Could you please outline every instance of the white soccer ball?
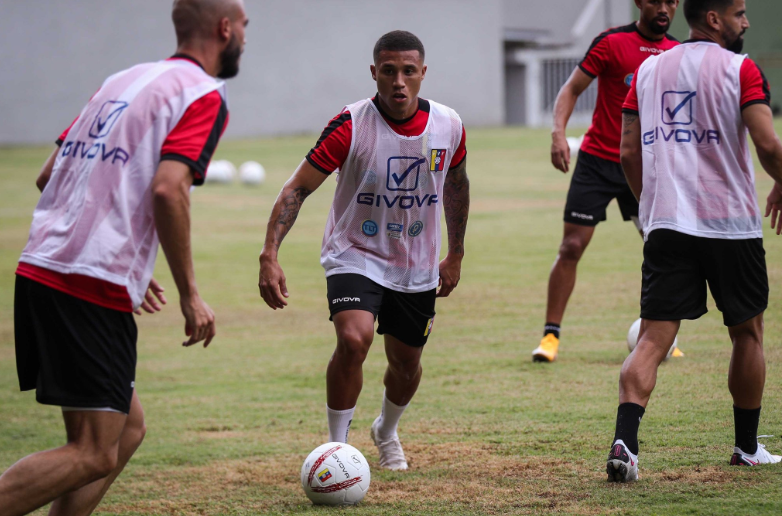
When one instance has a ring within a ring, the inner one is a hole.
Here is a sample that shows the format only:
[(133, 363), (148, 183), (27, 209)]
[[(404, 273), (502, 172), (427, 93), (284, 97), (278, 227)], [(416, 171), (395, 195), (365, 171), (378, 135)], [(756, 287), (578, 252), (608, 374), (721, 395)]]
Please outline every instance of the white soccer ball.
[(247, 185), (257, 185), (262, 183), (265, 179), (266, 175), (264, 167), (260, 164), (254, 161), (249, 161), (242, 164), (239, 169), (240, 180)]
[(230, 183), (233, 179), (233, 166), (230, 162), (223, 160), (216, 160), (211, 162), (207, 169), (206, 182), (211, 183)]
[(310, 500), (317, 505), (355, 505), (363, 499), (370, 486), (370, 471), (368, 463), (363, 455), (355, 448), (344, 443), (330, 442), (320, 446), (311, 452), (302, 465), (301, 474), (301, 481), (303, 489)]
[[(635, 348), (637, 344), (642, 319), (639, 318), (632, 324), (628, 332), (627, 339), (627, 343), (629, 351), (632, 352)], [(678, 337), (676, 337), (666, 357), (666, 360), (671, 357), (674, 351), (677, 347)]]
[(566, 140), (569, 146), (570, 150), (571, 160), (575, 159), (577, 156), (583, 141), (585, 135), (578, 137), (567, 137)]
[(222, 165), (227, 181), (230, 182), (234, 181), (237, 175), (237, 169), (231, 161), (227, 160), (218, 160)]

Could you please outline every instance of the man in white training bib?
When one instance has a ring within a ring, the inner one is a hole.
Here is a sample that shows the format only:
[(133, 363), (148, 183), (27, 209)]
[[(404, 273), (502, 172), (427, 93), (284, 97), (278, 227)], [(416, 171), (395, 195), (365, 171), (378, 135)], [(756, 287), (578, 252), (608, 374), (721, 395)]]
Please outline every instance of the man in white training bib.
[(767, 199), (766, 215), (772, 215), (771, 224), (780, 233), (778, 217), (782, 204), (782, 145), (774, 131), (768, 84), (758, 66), (741, 52), (744, 32), (749, 28), (745, 0), (685, 0), (684, 12), (690, 27), (690, 39), (674, 49), (645, 61), (635, 74), (623, 110), (621, 161), (628, 183), (640, 203), (640, 217), (645, 238), (641, 302), (641, 326), (637, 347), (625, 361), (621, 372), (615, 436), (606, 465), (608, 480), (626, 482), (638, 479), (638, 429), (656, 382), (657, 369), (674, 341), (682, 319), (697, 319), (707, 312), (707, 284), (723, 317), (733, 347), (727, 382), (733, 401), (735, 439), (730, 464), (748, 466), (780, 462), (780, 456), (767, 452), (757, 436), (765, 378), (763, 346), (763, 317), (768, 304), (769, 284), (762, 238), (762, 217), (755, 188), (753, 164), (746, 133), (752, 137), (762, 167), (776, 181)]
[(135, 389), (137, 327), (132, 312), (160, 310), (164, 290), (151, 278), (160, 241), (177, 287), (189, 346), (203, 340), (206, 347), (215, 335), (214, 313), (198, 294), (190, 245), (189, 193), (191, 186), (203, 184), (208, 164), (229, 119), (224, 80), (238, 74), (247, 20), (242, 0), (176, 0), (171, 11), (177, 37), (177, 53), (168, 59), (137, 65), (108, 77), (69, 128), (61, 134), (36, 183), (42, 193), (34, 212), (28, 243), (22, 253), (16, 273), (14, 317), (17, 371), (21, 390), (35, 390), (38, 403), (61, 406), (68, 444), (24, 457), (0, 476), (0, 516), (25, 515), (51, 502), (50, 516), (90, 515), (140, 445), (145, 433), (144, 413)]
[[(371, 73), (377, 84), (377, 96), (348, 105), (326, 127), (319, 140), (283, 188), (273, 208), (260, 261), (259, 288), (264, 301), (274, 309), (286, 307), (288, 294), (283, 272), (277, 260), (278, 247), (294, 223), (303, 202), (332, 173), (338, 171), (338, 184), (324, 234), (321, 262), (326, 272), (329, 308), (337, 335), (337, 345), (327, 370), (327, 409), (330, 441), (345, 442), (363, 381), (362, 365), (373, 340), (374, 324), (378, 319), (378, 334), (384, 335), (388, 363), (381, 414), (372, 425), (371, 436), (380, 453), (380, 466), (397, 471), (408, 467), (397, 433), (397, 424), (421, 382), (421, 354), (434, 325), (436, 297), (447, 297), (458, 284), (464, 250), (464, 239), (469, 207), (469, 184), (466, 172), (465, 132), (457, 112), (443, 105), (417, 97), (426, 72), (423, 44), (413, 33), (393, 30), (376, 42)], [(440, 207), (444, 210), (448, 232), (448, 255), (440, 262)]]

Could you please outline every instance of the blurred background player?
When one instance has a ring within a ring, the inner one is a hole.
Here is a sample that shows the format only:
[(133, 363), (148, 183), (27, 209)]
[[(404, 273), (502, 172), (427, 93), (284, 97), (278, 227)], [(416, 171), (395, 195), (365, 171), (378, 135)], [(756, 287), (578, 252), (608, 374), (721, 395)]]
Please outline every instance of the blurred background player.
[[(397, 424), (418, 387), (422, 373), (420, 360), (423, 348), (433, 329), (436, 297), (447, 297), (459, 282), (464, 249), (464, 239), (469, 207), (469, 184), (466, 172), (465, 133), (459, 116), (449, 107), (417, 97), (426, 73), (424, 46), (414, 34), (395, 30), (381, 37), (375, 45), (370, 73), (377, 84), (377, 96), (347, 106), (326, 127), (319, 140), (283, 188), (273, 208), (260, 260), (259, 291), (268, 305), (275, 309), (287, 306), (285, 277), (277, 259), (278, 247), (294, 223), (304, 200), (338, 169), (339, 180), (324, 234), (321, 262), (326, 271), (328, 304), (337, 335), (337, 346), (327, 368), (327, 411), (330, 441), (347, 442), (350, 425), (363, 382), (362, 366), (372, 342), (375, 319), (379, 322), (377, 333), (383, 335), (388, 363), (381, 414), (371, 426), (371, 436), (379, 451), (381, 467), (401, 471), (408, 467), (397, 433)], [(448, 235), (448, 254), (439, 262), (441, 204), (444, 208)]]
[(638, 427), (655, 384), (657, 370), (676, 336), (681, 319), (697, 319), (706, 312), (707, 284), (723, 316), (733, 347), (728, 382), (734, 405), (735, 449), (729, 464), (750, 466), (781, 461), (756, 442), (765, 376), (763, 345), (763, 315), (768, 303), (769, 286), (762, 237), (762, 218), (756, 195), (752, 158), (746, 136), (749, 131), (762, 165), (775, 182), (767, 201), (766, 214), (780, 235), (782, 224), (777, 218), (782, 208), (782, 145), (774, 132), (768, 84), (757, 65), (741, 53), (744, 32), (749, 28), (744, 0), (685, 0), (684, 8), (691, 38), (672, 51), (645, 62), (636, 73), (624, 107), (621, 160), (629, 184), (639, 201), (645, 241), (641, 303), (642, 323), (637, 347), (625, 361), (621, 374), (615, 438), (607, 462), (608, 480), (625, 482), (638, 479)]
[(553, 166), (566, 174), (569, 170), (570, 152), (565, 134), (566, 126), (578, 99), (594, 79), (598, 78), (597, 102), (591, 125), (583, 140), (567, 197), (564, 216), (564, 235), (549, 278), (544, 338), (532, 354), (534, 361), (551, 362), (557, 359), (562, 319), (570, 296), (575, 286), (577, 266), (594, 233), (597, 224), (606, 219), (606, 207), (616, 197), (624, 221), (633, 220), (638, 228), (638, 203), (628, 187), (619, 162), (619, 149), (621, 125), (621, 109), (635, 71), (645, 59), (664, 52), (679, 44), (668, 32), (680, 0), (634, 0), (641, 13), (639, 20), (629, 25), (611, 29), (600, 34), (593, 42), (582, 61), (561, 89), (555, 102), (551, 157)]
[(143, 411), (135, 390), (137, 328), (131, 312), (156, 312), (165, 301), (161, 288), (151, 277), (160, 240), (180, 294), (180, 306), (186, 322), (187, 347), (203, 340), (206, 347), (215, 335), (214, 312), (197, 294), (190, 245), (189, 193), (191, 186), (203, 183), (207, 166), (228, 121), (224, 82), (215, 78), (229, 78), (237, 75), (247, 21), (242, 0), (176, 0), (172, 12), (178, 43), (177, 53), (167, 60), (138, 65), (109, 77), (57, 142), (58, 146), (45, 163), (36, 185), (43, 191), (34, 213), (29, 239), (18, 264), (14, 307), (17, 367), (21, 390), (35, 389), (38, 402), (62, 406), (68, 444), (23, 458), (0, 476), (0, 514), (7, 516), (26, 514), (52, 501), (51, 515), (86, 515), (92, 512), (140, 444), (145, 432)]

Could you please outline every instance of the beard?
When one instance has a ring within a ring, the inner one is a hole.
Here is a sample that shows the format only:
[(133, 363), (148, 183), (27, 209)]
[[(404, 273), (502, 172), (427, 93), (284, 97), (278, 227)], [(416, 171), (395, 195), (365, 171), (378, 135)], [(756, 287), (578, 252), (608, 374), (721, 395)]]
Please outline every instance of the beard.
[(220, 71), (217, 76), (219, 79), (229, 79), (235, 77), (239, 72), (239, 65), (242, 49), (236, 36), (232, 35), (231, 39), (227, 47), (220, 53)]
[[(738, 54), (742, 53), (743, 47), (744, 42), (743, 35), (739, 34), (741, 35), (736, 36), (735, 39), (726, 46), (726, 49)], [(731, 40), (728, 38), (723, 39), (727, 42)]]
[(670, 27), (670, 21), (663, 26), (659, 25), (655, 19), (652, 23), (648, 24), (650, 30), (654, 33), (658, 35), (662, 35), (667, 33), (667, 32)]

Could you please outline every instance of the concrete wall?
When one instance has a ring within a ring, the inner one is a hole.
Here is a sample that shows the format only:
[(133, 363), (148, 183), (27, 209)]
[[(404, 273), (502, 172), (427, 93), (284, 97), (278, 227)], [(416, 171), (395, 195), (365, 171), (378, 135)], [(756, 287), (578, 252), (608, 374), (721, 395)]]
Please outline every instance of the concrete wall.
[[(606, 28), (626, 24), (638, 16), (632, 3), (626, 0), (503, 0), (503, 28), (508, 29), (527, 29), (531, 31), (545, 31), (550, 35), (541, 42), (557, 45), (571, 44), (586, 50), (594, 37)], [(581, 35), (574, 36), (573, 29), (586, 8), (593, 12), (589, 17)]]
[[(407, 29), (417, 34), (425, 44), (429, 71), (420, 94), (456, 108), (468, 125), (500, 125), (504, 118), (502, 30), (502, 0), (397, 0), (392, 3), (380, 0), (245, 0), (251, 22), (247, 32), (248, 41), (239, 78), (229, 81), (230, 124), (227, 137), (317, 132), (346, 104), (371, 95), (376, 91), (369, 71), (375, 39), (391, 29)], [(135, 0), (128, 2), (113, 0), (0, 0), (0, 118), (0, 144), (53, 142), (108, 75), (139, 62), (165, 58), (175, 51), (175, 39), (170, 19), (170, 0)]]

